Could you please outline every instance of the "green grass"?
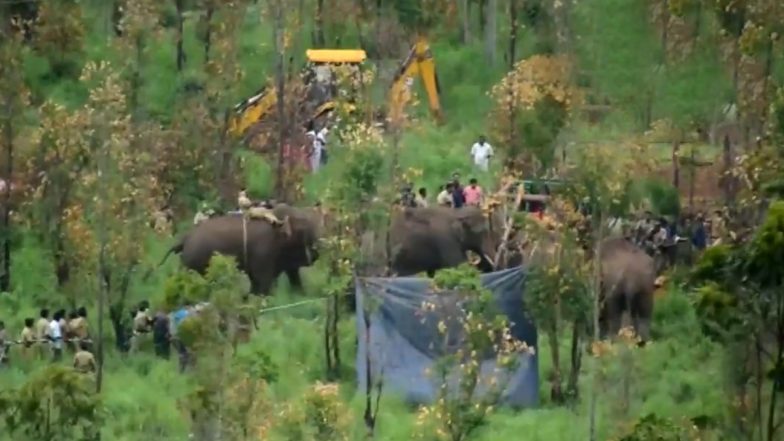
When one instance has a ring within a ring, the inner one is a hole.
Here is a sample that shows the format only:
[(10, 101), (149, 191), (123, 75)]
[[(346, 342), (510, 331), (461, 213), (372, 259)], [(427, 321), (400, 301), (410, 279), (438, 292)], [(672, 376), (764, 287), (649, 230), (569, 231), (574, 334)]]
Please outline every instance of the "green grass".
[[(682, 124), (711, 115), (731, 93), (729, 81), (710, 46), (696, 52), (685, 64), (668, 69), (661, 78), (651, 74), (660, 59), (659, 38), (647, 22), (645, 5), (618, 0), (595, 0), (581, 3), (574, 12), (575, 54), (595, 95), (613, 100), (613, 110), (601, 124), (592, 126), (574, 120), (557, 141), (575, 149), (588, 142), (614, 143), (641, 134), (641, 113), (647, 103), (639, 91), (653, 90), (655, 98), (651, 105), (653, 119), (668, 118)], [(599, 439), (606, 439), (630, 421), (649, 412), (672, 417), (707, 415), (722, 420), (729, 406), (724, 384), (722, 349), (702, 337), (687, 293), (674, 290), (656, 304), (654, 343), (634, 353), (628, 415), (619, 415), (618, 404), (622, 393), (619, 380), (627, 367), (616, 360), (607, 361), (608, 379), (600, 386), (598, 403)], [(427, 187), (431, 194), (456, 171), (466, 180), (476, 176), (487, 189), (497, 184), (499, 168), (495, 163), (488, 174), (473, 171), (468, 151), (478, 134), (487, 133), (492, 102), (486, 93), (502, 77), (507, 66), (501, 61), (492, 66), (483, 63), (482, 42), (462, 46), (440, 28), (430, 37), (442, 91), (441, 102), (446, 122), (438, 127), (429, 115), (425, 93), (418, 84), (419, 105), (408, 110), (415, 122), (402, 133), (399, 145), (401, 167), (421, 171), (414, 185)], [(146, 354), (125, 358), (110, 348), (107, 358), (103, 403), (106, 410), (103, 440), (183, 440), (189, 431), (189, 421), (181, 409), (181, 401), (193, 387), (188, 377), (177, 375), (175, 358), (166, 363)], [(259, 328), (245, 350), (263, 349), (279, 368), (279, 377), (271, 386), (271, 394), (277, 406), (298, 398), (307, 387), (326, 376), (323, 350), (324, 302), (320, 300), (327, 276), (317, 268), (305, 271), (306, 294), (293, 293), (283, 278), (267, 306), (280, 306), (310, 298), (313, 304), (262, 314)], [(13, 259), (14, 291), (0, 297), (0, 317), (15, 336), (27, 316), (35, 317), (42, 306), (71, 308), (73, 303), (91, 305), (91, 322), (95, 330), (94, 303), (97, 280), (90, 275), (76, 280), (62, 293), (57, 290), (51, 256), (38, 241), (22, 231), (16, 237)], [(474, 437), (483, 441), (524, 438), (528, 440), (566, 441), (587, 439), (589, 379), (584, 373), (580, 385), (583, 399), (573, 407), (558, 407), (549, 401), (548, 375), (552, 370), (551, 349), (543, 338), (539, 343), (541, 406), (535, 409), (518, 412), (500, 409)], [(141, 95), (142, 115), (165, 124), (178, 112), (178, 95), (187, 81), (203, 79), (203, 47), (194, 36), (195, 16), (185, 20), (187, 62), (183, 75), (176, 74), (173, 29), (166, 29), (144, 52)], [(261, 2), (247, 11), (238, 39), (239, 57), (244, 76), (226, 94), (226, 102), (236, 102), (261, 88), (275, 69), (269, 21), (261, 15)], [(139, 275), (158, 263), (175, 238), (148, 237), (146, 254), (129, 290), (127, 304), (149, 299), (155, 306), (162, 302), (165, 282), (180, 266), (176, 255), (143, 282)], [(53, 81), (47, 59), (28, 53), (24, 62), (25, 75), (35, 94), (75, 107), (86, 99), (86, 90), (73, 79)], [(356, 393), (353, 375), (355, 326), (352, 316), (344, 316), (339, 326), (344, 372), (341, 397), (351, 408), (356, 423), (353, 440), (362, 438), (363, 395)], [(410, 440), (415, 429), (414, 413), (387, 390), (381, 404), (377, 440)], [(105, 42), (103, 1), (88, 1), (92, 26), (86, 37), (83, 59), (121, 61), (116, 49)], [(336, 142), (330, 149), (330, 163), (316, 175), (305, 177), (307, 200), (319, 199), (327, 185), (341, 176), (346, 151)], [(253, 195), (263, 197), (272, 192), (272, 168), (260, 157), (244, 152), (246, 162), (243, 179)], [(0, 390), (22, 384), (32, 369), (40, 369), (43, 363), (26, 366), (15, 361), (11, 368), (0, 370)], [(311, 21), (305, 22), (292, 47), (297, 70), (309, 45)], [(536, 31), (528, 28), (521, 32), (518, 53), (523, 57), (533, 54), (542, 42)], [(384, 106), (388, 83), (373, 84), (373, 106)], [(649, 145), (663, 162), (669, 160), (671, 145), (665, 140)], [(697, 158), (715, 159), (717, 147), (698, 145)], [(190, 228), (190, 215), (178, 220), (178, 234)], [(359, 47), (355, 34), (343, 40), (342, 47)], [(380, 69), (389, 69), (400, 60), (380, 60)], [(569, 354), (568, 337), (563, 336), (560, 354)], [(776, 75), (782, 79), (783, 66), (775, 64)], [(590, 368), (590, 359), (585, 356), (584, 369)], [(0, 430), (0, 441), (9, 438)]]

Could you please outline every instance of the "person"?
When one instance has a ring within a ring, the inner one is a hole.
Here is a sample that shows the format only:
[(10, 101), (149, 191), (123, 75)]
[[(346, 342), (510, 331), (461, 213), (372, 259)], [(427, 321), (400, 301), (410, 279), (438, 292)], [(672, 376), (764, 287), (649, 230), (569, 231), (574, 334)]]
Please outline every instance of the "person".
[(441, 206), (452, 207), (453, 203), (452, 198), (452, 189), (453, 183), (448, 183), (439, 188), (440, 191), (437, 197), (437, 204)]
[(255, 203), (249, 208), (244, 212), (248, 219), (260, 219), (264, 220), (268, 222), (274, 226), (279, 226), (284, 223), (276, 216), (271, 208), (269, 208), (269, 205), (263, 202)]
[(200, 209), (197, 212), (194, 217), (193, 222), (194, 225), (197, 225), (206, 220), (210, 218), (213, 213), (209, 208), (206, 202), (202, 202)]
[(87, 317), (87, 313), (86, 308), (82, 306), (76, 312), (77, 316), (69, 322), (69, 327), (73, 338), (77, 340), (77, 343), (83, 341), (87, 340), (89, 338)]
[(153, 230), (160, 234), (170, 231), (171, 223), (173, 216), (171, 209), (166, 205), (153, 213), (153, 221), (154, 219)]
[(244, 186), (240, 191), (238, 195), (237, 204), (239, 211), (245, 211), (253, 205), (252, 202), (246, 193), (246, 189)]
[(711, 246), (718, 245), (722, 243), (726, 240), (726, 221), (723, 215), (722, 210), (716, 209), (713, 216), (711, 220), (711, 230), (710, 234), (711, 238)]
[(416, 198), (413, 192), (413, 185), (409, 183), (404, 186), (401, 190), (400, 198), (399, 200), (399, 204), (404, 207), (413, 208), (417, 207)]
[(89, 345), (85, 342), (79, 342), (79, 350), (75, 353), (73, 361), (73, 367), (78, 373), (85, 374), (91, 374), (97, 371), (95, 359), (93, 355), (89, 350)]
[(162, 311), (158, 311), (155, 316), (152, 324), (153, 340), (156, 355), (161, 358), (168, 359), (170, 355), (170, 337), (169, 328), (170, 328), (168, 315)]
[(691, 227), (691, 241), (693, 245), (697, 250), (699, 252), (705, 249), (707, 245), (707, 234), (704, 222), (704, 217), (702, 213), (698, 213), (698, 214), (694, 223)]
[(415, 202), (417, 207), (423, 208), (427, 208), (429, 204), (428, 205), (427, 196), (427, 191), (425, 187), (418, 188), (418, 192), (415, 198)]
[(131, 352), (137, 352), (141, 344), (140, 339), (151, 331), (151, 320), (148, 314), (149, 304), (150, 303), (145, 300), (140, 303), (133, 321), (132, 337), (131, 342)]
[(46, 350), (48, 342), (49, 328), (49, 310), (46, 308), (41, 309), (39, 318), (35, 325), (36, 339), (40, 345), (39, 348), (39, 358), (46, 358)]
[(60, 361), (62, 357), (63, 343), (63, 338), (61, 324), (61, 311), (57, 311), (54, 315), (49, 323), (49, 327), (48, 338), (51, 343), (52, 357), (52, 361), (55, 362)]
[(62, 327), (63, 331), (64, 339), (66, 341), (66, 345), (69, 350), (75, 352), (78, 348), (78, 344), (74, 330), (72, 324), (78, 317), (78, 313), (76, 310), (72, 310), (68, 315), (65, 326)]
[(469, 181), (469, 185), (463, 191), (465, 202), (466, 205), (475, 206), (480, 206), (482, 202), (483, 194), (481, 187), (478, 184), (477, 179), (471, 178)]
[(464, 206), (466, 201), (465, 202), (465, 197), (463, 192), (463, 188), (460, 184), (458, 180), (454, 180), (452, 183), (452, 204), (453, 208), (460, 208)]
[(474, 161), (474, 165), (483, 171), (487, 171), (489, 167), (489, 160), (493, 155), (493, 149), (491, 145), (486, 142), (484, 135), (480, 135), (477, 142), (471, 147), (471, 155)]
[(315, 173), (317, 172), (321, 164), (322, 150), (322, 145), (316, 134), (316, 131), (311, 130), (306, 133), (307, 138), (311, 145), (309, 155), (311, 171)]
[(33, 317), (29, 317), (24, 320), (24, 327), (20, 335), (20, 342), (22, 349), (23, 358), (27, 360), (31, 360), (33, 348), (32, 348), (36, 341), (36, 335), (34, 327), (35, 325), (35, 321)]
[(323, 127), (316, 136), (316, 141), (319, 145), (320, 156), (319, 157), (321, 166), (327, 164), (328, 159), (327, 142), (326, 138), (329, 130), (325, 127)]

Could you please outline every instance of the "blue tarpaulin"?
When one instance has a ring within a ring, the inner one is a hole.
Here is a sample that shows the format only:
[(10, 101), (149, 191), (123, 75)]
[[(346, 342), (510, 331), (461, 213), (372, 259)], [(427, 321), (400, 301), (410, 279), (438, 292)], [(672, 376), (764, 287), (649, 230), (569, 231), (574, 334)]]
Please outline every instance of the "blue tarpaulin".
[[(356, 369), (360, 391), (366, 388), (367, 358), (369, 346), (371, 383), (382, 377), (384, 390), (402, 396), (407, 403), (415, 405), (431, 403), (436, 397), (440, 382), (428, 374), (439, 357), (459, 347), (459, 325), (453, 319), (460, 306), (455, 297), (445, 293), (433, 294), (430, 279), (414, 277), (386, 278), (360, 278), (356, 278), (356, 296), (358, 345)], [(521, 354), (519, 366), (507, 379), (503, 396), (504, 403), (516, 407), (530, 407), (538, 404), (538, 385), (537, 332), (530, 320), (526, 317), (523, 304), (524, 270), (519, 267), (481, 275), (483, 286), (494, 294), (499, 308), (507, 317), (511, 324), (511, 335), (535, 349), (533, 354)], [(489, 353), (482, 362), (482, 375), (489, 376), (495, 372), (495, 357)], [(439, 321), (444, 321), (450, 330), (446, 333), (450, 341), (444, 342), (444, 338), (437, 328)], [(425, 312), (423, 307), (426, 303), (439, 305), (434, 311)], [(366, 309), (369, 313), (369, 345), (365, 325)]]

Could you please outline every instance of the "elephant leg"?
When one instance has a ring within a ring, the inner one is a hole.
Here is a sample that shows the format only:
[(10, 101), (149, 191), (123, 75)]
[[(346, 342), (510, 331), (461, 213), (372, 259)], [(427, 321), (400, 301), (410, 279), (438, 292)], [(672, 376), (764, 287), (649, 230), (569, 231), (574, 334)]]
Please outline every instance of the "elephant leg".
[(298, 291), (302, 291), (303, 285), (300, 273), (298, 268), (289, 269), (285, 270), (286, 275), (292, 288)]
[(603, 322), (604, 326), (600, 331), (600, 336), (602, 339), (615, 337), (621, 329), (624, 309), (624, 296), (612, 294), (605, 297), (605, 302), (603, 307), (604, 313), (602, 314), (604, 318)]
[(267, 295), (271, 294), (273, 284), (275, 280), (273, 272), (267, 269), (260, 269), (249, 274), (249, 277), (251, 285), (251, 293), (258, 295)]
[(631, 303), (630, 314), (632, 318), (635, 331), (637, 335), (643, 343), (650, 340), (650, 325), (653, 312), (653, 291), (647, 291), (645, 292), (641, 292), (634, 296)]

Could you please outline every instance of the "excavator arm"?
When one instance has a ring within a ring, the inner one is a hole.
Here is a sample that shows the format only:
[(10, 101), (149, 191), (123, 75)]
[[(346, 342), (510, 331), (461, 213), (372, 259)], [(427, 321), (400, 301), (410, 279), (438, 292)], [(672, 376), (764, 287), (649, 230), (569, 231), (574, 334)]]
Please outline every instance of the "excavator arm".
[(430, 111), (439, 123), (443, 122), (443, 116), (440, 103), (440, 89), (434, 60), (432, 52), (426, 39), (420, 37), (411, 49), (408, 55), (400, 66), (393, 80), (390, 90), (389, 98), (390, 106), (389, 112), (392, 119), (401, 116), (409, 100), (408, 92), (417, 74), (421, 79), (427, 95)]

